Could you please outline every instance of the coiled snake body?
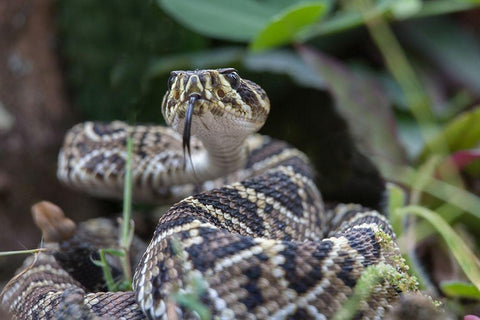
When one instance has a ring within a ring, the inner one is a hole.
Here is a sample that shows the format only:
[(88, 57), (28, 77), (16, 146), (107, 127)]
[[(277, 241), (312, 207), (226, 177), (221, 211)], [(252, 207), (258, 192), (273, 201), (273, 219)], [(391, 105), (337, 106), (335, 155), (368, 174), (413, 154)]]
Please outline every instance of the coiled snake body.
[[(25, 319), (44, 319), (76, 314), (116, 319), (165, 318), (196, 318), (196, 313), (174, 302), (172, 295), (192, 292), (192, 279), (200, 279), (205, 287), (199, 300), (210, 309), (212, 317), (223, 319), (328, 319), (337, 311), (351, 294), (357, 281), (367, 267), (381, 263), (393, 265), (401, 275), (404, 271), (397, 265), (399, 254), (395, 244), (388, 246), (382, 245), (382, 236), (395, 237), (387, 220), (380, 212), (352, 204), (340, 204), (326, 208), (313, 181), (313, 173), (305, 156), (299, 151), (280, 141), (254, 134), (264, 123), (269, 111), (269, 102), (265, 93), (258, 85), (239, 77), (234, 69), (227, 69), (173, 72), (162, 106), (163, 117), (174, 129), (151, 126), (129, 126), (121, 122), (107, 124), (86, 123), (75, 126), (67, 135), (59, 159), (58, 177), (66, 184), (100, 196), (118, 196), (123, 188), (126, 154), (126, 138), (129, 134), (134, 140), (133, 173), (134, 199), (165, 201), (182, 200), (173, 206), (161, 217), (151, 242), (141, 258), (134, 275), (133, 292), (88, 292), (90, 286), (76, 279), (76, 272), (64, 266), (57, 251), (40, 253), (32, 266), (32, 258), (27, 259), (28, 269), (12, 280), (3, 292), (2, 302), (15, 317)], [(357, 312), (356, 318), (372, 319), (384, 316), (401, 289), (384, 280)], [(87, 239), (99, 231), (85, 231), (88, 236), (73, 236)], [(52, 244), (57, 249), (65, 244)], [(82, 225), (77, 229), (89, 229)]]

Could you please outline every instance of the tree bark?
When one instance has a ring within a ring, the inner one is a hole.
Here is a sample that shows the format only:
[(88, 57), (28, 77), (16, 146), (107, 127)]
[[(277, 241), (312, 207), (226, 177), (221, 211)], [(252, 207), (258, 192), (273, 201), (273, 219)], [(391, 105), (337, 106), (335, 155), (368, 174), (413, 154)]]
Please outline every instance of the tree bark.
[[(66, 94), (56, 44), (53, 1), (47, 0), (0, 0), (0, 251), (25, 249), (37, 247), (40, 240), (40, 233), (33, 224), (29, 207), (39, 200), (49, 200), (61, 206), (67, 215), (77, 221), (98, 215), (105, 209), (99, 202), (68, 190), (56, 180), (56, 168), (57, 154), (65, 131), (77, 121), (70, 107)], [(8, 280), (24, 258), (20, 256), (0, 257), (0, 288), (4, 281)]]

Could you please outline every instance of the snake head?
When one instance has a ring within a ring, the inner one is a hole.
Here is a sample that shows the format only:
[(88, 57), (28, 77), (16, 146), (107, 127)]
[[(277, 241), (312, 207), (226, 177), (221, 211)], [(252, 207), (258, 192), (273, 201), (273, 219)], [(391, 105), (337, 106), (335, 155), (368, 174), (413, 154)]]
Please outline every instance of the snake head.
[(168, 81), (168, 88), (162, 103), (162, 112), (167, 123), (180, 133), (184, 133), (184, 141), (186, 132), (202, 139), (203, 136), (222, 135), (227, 135), (244, 137), (259, 130), (265, 122), (270, 108), (269, 100), (264, 90), (256, 84), (248, 80), (242, 79), (234, 68), (222, 68), (224, 69), (185, 71), (173, 71)]

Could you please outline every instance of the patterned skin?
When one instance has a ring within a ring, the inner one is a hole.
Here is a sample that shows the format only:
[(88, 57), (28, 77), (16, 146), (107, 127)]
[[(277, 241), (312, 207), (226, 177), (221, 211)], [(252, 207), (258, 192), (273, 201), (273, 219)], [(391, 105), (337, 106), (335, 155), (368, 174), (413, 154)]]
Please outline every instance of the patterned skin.
[[(119, 196), (123, 187), (126, 153), (126, 137), (130, 135), (134, 142), (133, 174), (134, 196), (135, 200), (165, 202), (184, 199), (174, 205), (161, 217), (154, 234), (136, 269), (133, 282), (134, 292), (118, 293), (89, 292), (82, 279), (73, 278), (74, 271), (64, 269), (65, 261), (59, 263), (58, 257), (66, 242), (75, 243), (68, 238), (53, 245), (53, 252), (41, 253), (33, 265), (13, 279), (3, 292), (2, 303), (19, 319), (47, 319), (66, 311), (79, 317), (104, 317), (138, 319), (197, 318), (196, 312), (174, 302), (173, 295), (192, 293), (192, 279), (199, 279), (206, 286), (199, 299), (210, 311), (212, 317), (222, 319), (330, 319), (347, 299), (366, 267), (382, 263), (394, 266), (400, 275), (407, 277), (395, 241), (385, 246), (385, 237), (395, 238), (390, 224), (381, 213), (353, 204), (340, 204), (326, 209), (313, 179), (314, 174), (305, 155), (283, 142), (254, 134), (265, 122), (270, 107), (265, 93), (257, 84), (240, 78), (233, 68), (214, 70), (178, 71), (172, 73), (162, 107), (164, 116), (173, 129), (153, 126), (129, 126), (120, 122), (105, 124), (91, 122), (78, 125), (67, 134), (59, 159), (58, 177), (69, 186), (102, 196)], [(402, 289), (384, 280), (358, 311), (356, 319), (383, 318)], [(84, 240), (76, 242), (85, 245), (85, 227), (79, 227), (76, 236)], [(185, 158), (185, 148), (189, 149), (191, 159)], [(113, 307), (118, 302), (124, 307)]]

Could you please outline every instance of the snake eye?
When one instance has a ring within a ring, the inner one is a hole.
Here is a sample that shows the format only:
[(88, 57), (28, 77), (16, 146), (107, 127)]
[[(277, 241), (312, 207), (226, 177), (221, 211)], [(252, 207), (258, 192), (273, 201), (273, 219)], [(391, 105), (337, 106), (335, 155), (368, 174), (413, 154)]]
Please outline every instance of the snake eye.
[(235, 72), (230, 72), (232, 73), (225, 74), (226, 78), (230, 84), (233, 89), (238, 89), (238, 88), (240, 85), (240, 79), (239, 75)]
[(172, 72), (171, 75), (168, 80), (167, 85), (169, 89), (171, 88), (173, 84), (177, 74)]

